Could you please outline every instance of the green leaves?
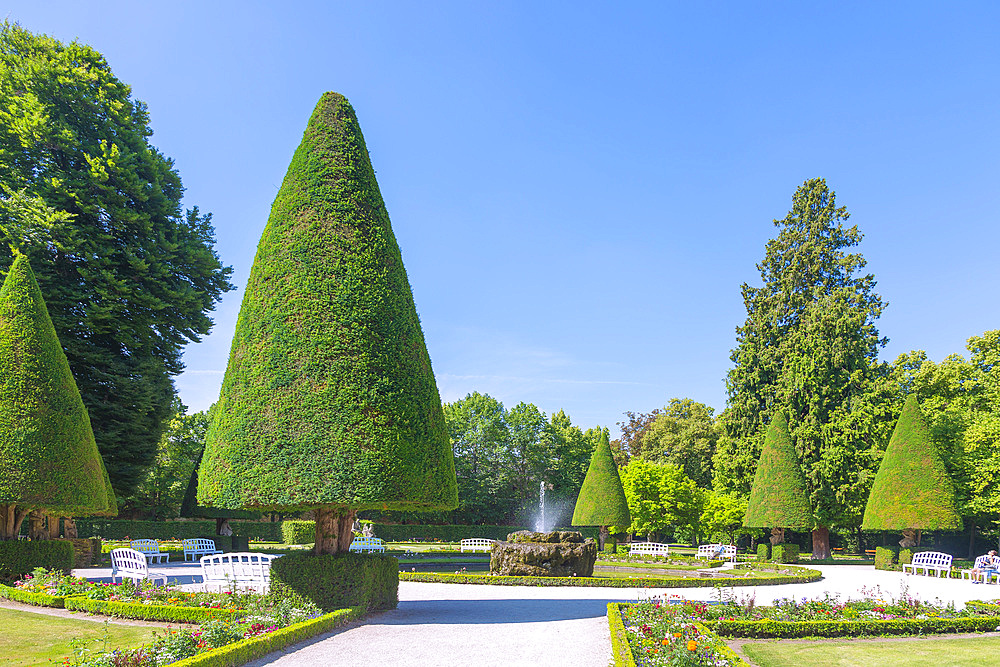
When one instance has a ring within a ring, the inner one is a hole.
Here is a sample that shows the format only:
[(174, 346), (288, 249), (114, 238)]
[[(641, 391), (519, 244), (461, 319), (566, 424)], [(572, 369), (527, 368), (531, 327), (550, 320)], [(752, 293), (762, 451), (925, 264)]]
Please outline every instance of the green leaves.
[(342, 95), (326, 92), (317, 104), (276, 198), (258, 248), (235, 331), (229, 362), (199, 473), (198, 502), (225, 508), (302, 508), (326, 506), (427, 511), (454, 508), (457, 503), (455, 468), (441, 403), (408, 280), (354, 110)]
[(815, 523), (806, 490), (806, 481), (803, 475), (789, 434), (787, 421), (782, 411), (777, 411), (768, 428), (748, 502), (744, 524), (749, 527), (762, 528), (779, 528), (812, 529)]
[(626, 498), (617, 467), (614, 462), (607, 434), (603, 433), (600, 441), (594, 450), (589, 467), (576, 503), (572, 520), (572, 526), (612, 526), (623, 528), (632, 523)]
[(696, 529), (702, 514), (706, 494), (675, 465), (650, 463), (639, 459), (632, 459), (622, 471), (621, 481), (632, 520), (630, 524), (614, 523), (620, 530), (645, 535), (659, 533), (671, 526), (687, 529)]

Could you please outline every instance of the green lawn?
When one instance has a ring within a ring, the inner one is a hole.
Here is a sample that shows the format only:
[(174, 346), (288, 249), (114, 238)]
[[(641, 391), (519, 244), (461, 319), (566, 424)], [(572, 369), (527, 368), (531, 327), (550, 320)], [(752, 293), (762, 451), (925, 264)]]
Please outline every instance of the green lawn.
[(844, 640), (799, 642), (779, 641), (756, 642), (745, 644), (743, 649), (747, 656), (761, 667), (882, 667), (886, 665), (905, 665), (909, 667), (1000, 667), (1000, 637), (962, 637), (958, 638), (928, 638), (888, 641), (848, 641)]
[[(105, 624), (98, 622), (70, 619), (28, 612), (0, 608), (0, 667), (24, 667), (57, 664), (62, 664), (64, 658), (71, 655), (70, 641), (73, 637), (91, 642), (104, 636)], [(138, 646), (151, 640), (153, 627), (115, 625), (109, 623), (107, 627), (110, 637), (109, 648)]]

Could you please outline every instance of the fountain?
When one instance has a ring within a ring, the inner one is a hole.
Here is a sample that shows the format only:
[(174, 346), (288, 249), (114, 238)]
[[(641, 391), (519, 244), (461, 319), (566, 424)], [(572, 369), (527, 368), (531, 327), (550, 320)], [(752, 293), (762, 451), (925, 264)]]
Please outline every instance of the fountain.
[(539, 520), (536, 524), (536, 532), (545, 532), (545, 483), (543, 480), (540, 484), (540, 516)]
[(572, 531), (534, 532), (528, 531), (519, 531), (508, 534), (507, 541), (494, 544), (491, 554), (490, 569), (491, 574), (513, 576), (592, 576), (597, 554), (597, 545), (592, 538), (584, 539), (581, 533)]

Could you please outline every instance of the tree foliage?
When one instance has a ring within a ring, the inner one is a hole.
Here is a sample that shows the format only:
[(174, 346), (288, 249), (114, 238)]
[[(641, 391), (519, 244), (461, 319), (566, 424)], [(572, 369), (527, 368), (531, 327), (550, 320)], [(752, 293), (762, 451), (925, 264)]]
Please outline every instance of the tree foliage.
[(861, 273), (867, 263), (860, 254), (847, 251), (863, 239), (856, 226), (847, 227), (848, 211), (836, 205), (835, 196), (823, 179), (811, 179), (796, 190), (788, 216), (773, 223), (781, 230), (767, 245), (764, 259), (758, 266), (762, 283), (759, 288), (744, 283), (742, 290), (748, 318), (737, 330), (737, 345), (730, 356), (734, 365), (727, 377), (728, 404), (723, 419), (726, 435), (719, 443), (715, 459), (715, 489), (747, 497), (760, 453), (767, 420), (778, 409), (787, 410), (792, 441), (806, 481), (810, 504), (819, 526), (858, 521), (869, 481), (874, 456), (887, 431), (887, 412), (879, 398), (887, 371), (877, 360), (877, 352), (885, 343), (874, 325), (885, 305), (876, 292), (874, 276)]
[[(632, 521), (627, 526), (629, 532), (647, 536), (661, 533), (671, 527), (691, 534), (696, 532), (703, 512), (706, 495), (678, 466), (671, 464), (655, 464), (634, 457), (622, 471), (621, 478)], [(619, 524), (613, 524), (622, 529), (626, 526)]]
[(618, 469), (614, 463), (607, 434), (603, 433), (593, 452), (588, 470), (577, 499), (572, 519), (572, 526), (599, 526), (603, 528), (629, 526), (632, 522)]
[(88, 415), (26, 256), (18, 254), (0, 289), (0, 530), (0, 539), (14, 539), (26, 510), (38, 509), (58, 515), (85, 514), (108, 512), (112, 507), (105, 482), (107, 475), (96, 446)]
[(688, 398), (683, 399), (673, 398), (659, 413), (642, 436), (641, 457), (650, 462), (669, 463), (677, 466), (700, 487), (709, 488), (712, 483), (712, 461), (719, 435), (713, 408)]
[[(457, 504), (455, 469), (443, 411), (407, 276), (353, 108), (342, 95), (326, 92), (317, 105), (277, 195), (254, 262), (235, 331), (229, 362), (199, 471), (198, 502), (217, 507), (271, 509), (321, 508), (325, 515), (317, 518), (317, 554), (347, 550), (352, 510), (367, 508), (425, 510), (453, 509)], [(331, 546), (324, 542), (334, 518), (338, 537)]]
[(706, 490), (704, 506), (701, 518), (701, 528), (709, 539), (715, 540), (720, 535), (724, 535), (728, 544), (735, 544), (738, 536), (758, 532), (751, 529), (745, 529), (744, 524), (748, 505), (747, 501), (728, 494), (716, 493)]
[(759, 528), (779, 528), (812, 529), (814, 521), (807, 493), (805, 480), (789, 434), (787, 420), (780, 409), (772, 419), (767, 430), (746, 510), (745, 526)]
[(905, 402), (873, 484), (864, 515), (863, 528), (869, 530), (948, 529), (958, 528), (961, 523), (956, 507), (954, 487), (943, 462), (934, 445), (930, 429), (920, 410), (916, 396), (910, 395)]
[[(106, 60), (92, 48), (77, 42), (65, 44), (5, 21), (0, 28), (0, 237), (30, 256), (53, 321), (91, 418), (97, 444), (106, 462), (111, 481), (119, 493), (132, 492), (146, 466), (153, 460), (174, 393), (170, 377), (182, 371), (181, 352), (186, 342), (199, 340), (213, 326), (208, 314), (229, 285), (230, 269), (222, 266), (215, 252), (211, 218), (194, 208), (183, 213), (180, 204), (184, 188), (171, 160), (150, 145), (149, 117), (144, 103), (132, 99), (130, 88), (114, 76)], [(0, 273), (6, 270), (10, 261), (0, 258)]]

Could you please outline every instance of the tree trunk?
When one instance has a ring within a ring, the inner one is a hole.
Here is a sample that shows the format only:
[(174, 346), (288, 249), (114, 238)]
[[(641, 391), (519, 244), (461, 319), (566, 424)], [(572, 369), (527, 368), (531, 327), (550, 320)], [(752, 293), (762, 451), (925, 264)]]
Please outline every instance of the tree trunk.
[(829, 534), (829, 529), (825, 526), (819, 526), (812, 531), (812, 560), (823, 560), (830, 559), (832, 555), (830, 547)]
[(599, 552), (603, 553), (605, 548), (605, 544), (608, 534), (609, 534), (607, 526), (599, 526), (598, 540)]
[(17, 540), (21, 524), (30, 510), (25, 508), (20, 508), (13, 504), (0, 504), (0, 540)]
[(315, 555), (344, 553), (348, 551), (353, 538), (353, 527), (356, 513), (354, 509), (325, 506), (314, 510), (316, 521), (316, 539), (314, 549)]

